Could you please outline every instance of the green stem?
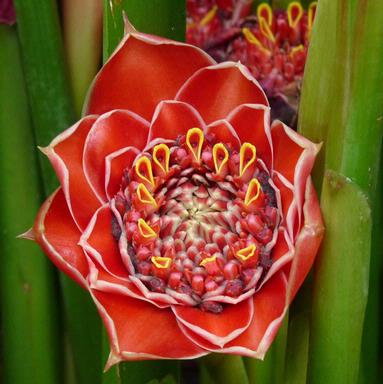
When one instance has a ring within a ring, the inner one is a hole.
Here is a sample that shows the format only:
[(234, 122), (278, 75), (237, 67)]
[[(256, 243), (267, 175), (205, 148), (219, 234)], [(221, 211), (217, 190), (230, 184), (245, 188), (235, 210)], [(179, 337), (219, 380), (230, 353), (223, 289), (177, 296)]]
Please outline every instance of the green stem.
[[(299, 124), (302, 132), (310, 138), (318, 141), (325, 140), (325, 146), (316, 175), (316, 182), (319, 187), (321, 174), (325, 171), (321, 200), (323, 214), (327, 229), (327, 234), (317, 262), (314, 283), (312, 326), (310, 334), (310, 353), (308, 377), (310, 383), (357, 383), (361, 340), (368, 291), (372, 227), (371, 207), (374, 211), (378, 208), (377, 201), (382, 198), (377, 193), (378, 171), (381, 153), (382, 135), (383, 94), (380, 89), (383, 79), (383, 48), (380, 37), (383, 33), (381, 18), (383, 7), (382, 3), (357, 0), (351, 2), (344, 0), (320, 0), (305, 75)], [(376, 349), (371, 348), (368, 353), (369, 359), (376, 359)]]
[(364, 316), (367, 300), (369, 263), (371, 239), (371, 212), (366, 196), (357, 185), (338, 173), (328, 170), (325, 175), (322, 192), (322, 210), (326, 225), (326, 235), (315, 271), (313, 304), (310, 339), (310, 355), (308, 375), (309, 382), (313, 384), (328, 383), (356, 383), (358, 378), (358, 372)]
[(383, 155), (381, 160), (377, 191), (375, 203), (373, 209), (373, 223), (371, 256), (370, 271), (369, 296), (366, 311), (366, 316), (364, 324), (362, 345), (360, 377), (359, 384), (379, 383), (383, 381), (382, 372), (379, 371), (379, 352), (381, 339), (382, 335), (380, 318), (382, 298), (381, 281), (383, 262), (383, 199), (378, 197), (383, 197)]
[(67, 59), (75, 109), (78, 116), (81, 115), (82, 108), (86, 93), (91, 82), (97, 72), (101, 62), (102, 38), (102, 0), (65, 0), (62, 2), (63, 14), (63, 23), (64, 41)]
[[(21, 43), (23, 64), (36, 139), (39, 145), (46, 145), (59, 133), (71, 125), (75, 116), (66, 75), (65, 61), (56, 1), (52, 0), (41, 0), (36, 7), (36, 2), (29, 0), (15, 0), (17, 14), (19, 38)], [(101, 381), (101, 373), (92, 367), (100, 367), (101, 345), (100, 321), (89, 295), (73, 282), (61, 274), (61, 286), (65, 308), (66, 323), (74, 359), (78, 382), (95, 384)], [(52, 168), (46, 158), (39, 156), (46, 195), (54, 190), (58, 184)]]
[(165, 37), (176, 40), (185, 41), (186, 19), (186, 10), (184, 1), (165, 0), (147, 0), (144, 2), (141, 0), (104, 0), (104, 61), (109, 57), (123, 36), (124, 24), (122, 14), (124, 11), (129, 20), (135, 28), (139, 31)]
[(207, 370), (204, 373), (204, 381), (200, 384), (239, 384), (237, 383), (248, 384), (250, 383), (247, 375), (243, 359), (239, 356), (219, 354), (211, 354), (200, 359), (200, 364), (202, 370)]
[[(47, 145), (57, 134), (65, 129), (74, 122), (75, 116), (66, 74), (65, 62), (56, 2), (52, 0), (40, 0), (37, 7), (35, 1), (29, 0), (14, 0), (17, 15), (19, 39), (21, 43), (23, 64), (33, 123), (35, 130), (37, 145)], [(43, 180), (46, 193), (53, 191), (57, 185), (57, 180), (48, 161), (41, 153), (39, 158), (43, 173)]]
[(0, 173), (4, 181), (0, 184), (0, 225), (2, 232), (0, 243), (1, 264), (0, 275), (2, 343), (3, 353), (2, 374), (4, 383), (21, 384), (44, 384), (61, 383), (60, 358), (59, 353), (61, 342), (58, 326), (59, 322), (54, 273), (47, 259), (32, 242), (15, 238), (31, 225), (40, 204), (41, 193), (37, 171), (37, 159), (33, 150), (34, 144), (32, 130), (16, 32), (14, 28), (0, 25), (0, 139)]
[(283, 384), (306, 384), (309, 343), (311, 304), (312, 282), (312, 273), (306, 279), (303, 285), (299, 291), (289, 311), (289, 319), (287, 345), (286, 349), (287, 351), (286, 356), (284, 378)]
[(273, 343), (268, 351), (264, 360), (263, 361), (249, 358), (245, 358), (245, 364), (250, 383), (265, 384), (283, 384), (284, 371), (285, 365), (285, 357), (287, 336), (288, 324), (288, 316), (286, 316), (280, 329)]

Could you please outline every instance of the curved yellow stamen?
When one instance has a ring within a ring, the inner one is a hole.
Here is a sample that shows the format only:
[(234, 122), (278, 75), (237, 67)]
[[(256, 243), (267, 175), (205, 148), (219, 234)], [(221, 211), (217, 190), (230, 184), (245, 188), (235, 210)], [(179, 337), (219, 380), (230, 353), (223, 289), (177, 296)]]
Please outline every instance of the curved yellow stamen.
[[(149, 158), (145, 156), (142, 156), (142, 157), (138, 159), (135, 165), (135, 170), (137, 175), (143, 180), (149, 183), (153, 186), (155, 185), (154, 179), (153, 175), (151, 162)], [(144, 173), (146, 173), (146, 175), (144, 175), (141, 171), (141, 167), (143, 166), (144, 168)]]
[(146, 223), (146, 221), (141, 218), (138, 221), (138, 228), (140, 232), (141, 235), (145, 238), (153, 238), (157, 236), (156, 232)]
[(263, 17), (261, 20), (260, 18), (260, 29), (263, 34), (273, 43), (275, 43), (276, 40), (274, 35), (270, 28), (269, 24), (267, 22)]
[[(153, 148), (153, 160), (166, 174), (170, 171), (169, 170), (170, 150), (168, 146), (162, 143), (157, 145)], [(160, 150), (160, 154), (161, 154), (159, 159), (158, 153)], [(163, 160), (162, 162), (160, 158), (164, 159)]]
[[(288, 5), (287, 12), (288, 22), (290, 27), (294, 29), (297, 25), (301, 19), (304, 13), (302, 5), (297, 1), (293, 1)], [(294, 9), (297, 13), (296, 16), (293, 15)]]
[(216, 14), (218, 10), (218, 6), (216, 5), (214, 5), (206, 14), (200, 21), (199, 24), (201, 26), (205, 26), (210, 23)]
[[(239, 176), (242, 177), (243, 175), (249, 167), (250, 166), (255, 162), (256, 158), (256, 148), (255, 146), (251, 144), (246, 142), (241, 146), (240, 153), (240, 161)], [(251, 156), (249, 160), (245, 162), (245, 157), (248, 151), (252, 152), (251, 153)]]
[(257, 248), (255, 244), (251, 244), (251, 245), (236, 252), (236, 256), (243, 261), (245, 261), (254, 256), (255, 252)]
[(205, 258), (199, 263), (200, 266), (204, 266), (210, 262), (215, 261), (217, 257), (218, 256), (213, 255), (213, 256)]
[(249, 205), (258, 199), (259, 195), (260, 195), (261, 187), (259, 181), (255, 178), (254, 178), (250, 181), (245, 197), (245, 205)]
[(165, 269), (169, 268), (172, 261), (173, 260), (169, 257), (153, 256), (151, 258), (152, 263), (158, 268)]
[[(229, 157), (229, 154), (225, 146), (221, 143), (218, 143), (213, 146), (213, 152), (212, 150), (213, 155), (213, 159), (215, 168), (215, 172), (219, 175), (225, 165), (228, 161)], [(220, 153), (221, 155), (223, 152), (223, 157), (221, 160), (219, 157)]]
[(246, 39), (249, 43), (255, 45), (262, 50), (267, 53), (271, 52), (266, 48), (265, 48), (257, 37), (253, 34), (249, 28), (245, 27), (243, 29), (242, 27), (242, 32)]
[(262, 3), (258, 6), (257, 10), (257, 14), (258, 20), (262, 20), (263, 19), (267, 22), (268, 26), (271, 26), (272, 24), (273, 14), (272, 9), (268, 3)]
[(301, 44), (297, 46), (296, 46), (291, 49), (290, 56), (293, 57), (294, 57), (296, 53), (301, 52), (305, 51), (304, 50), (304, 46)]
[(315, 13), (317, 6), (317, 1), (310, 3), (308, 10), (308, 32), (309, 36), (310, 36), (312, 29), (314, 21)]
[[(199, 128), (192, 128), (188, 130), (186, 137), (186, 143), (188, 147), (193, 154), (196, 160), (199, 162), (200, 160), (204, 139), (204, 135), (203, 131)], [(199, 137), (198, 138), (197, 144), (195, 147), (191, 141), (191, 139), (195, 136)]]
[(142, 203), (146, 204), (150, 204), (156, 207), (157, 207), (157, 203), (156, 201), (147, 189), (145, 185), (142, 183), (140, 183), (137, 188), (137, 194), (138, 198)]

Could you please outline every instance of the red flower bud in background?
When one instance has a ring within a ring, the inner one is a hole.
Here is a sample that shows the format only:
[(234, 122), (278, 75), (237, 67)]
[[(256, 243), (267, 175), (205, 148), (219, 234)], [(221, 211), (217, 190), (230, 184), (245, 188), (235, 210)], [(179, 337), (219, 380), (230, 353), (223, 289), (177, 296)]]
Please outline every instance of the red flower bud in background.
[(61, 186), (41, 207), (33, 229), (35, 239), (58, 267), (89, 291), (107, 328), (111, 345), (109, 366), (121, 360), (194, 358), (214, 351), (263, 358), (275, 335), (292, 300), (312, 265), (322, 237), (323, 226), (317, 198), (311, 182), (310, 173), (319, 147), (278, 121), (270, 125), (270, 108), (264, 92), (245, 66), (231, 61), (219, 64), (201, 50), (192, 46), (140, 33), (129, 33), (96, 77), (88, 96), (85, 117), (57, 137), (44, 149), (58, 176)]
[(302, 79), (309, 41), (313, 25), (316, 8), (316, 2), (312, 2), (306, 11), (299, 2), (293, 0), (285, 10), (273, 10), (266, 2), (259, 5), (255, 15), (251, 14), (249, 7), (245, 7), (245, 2), (238, 1), (234, 2), (235, 7), (223, 7), (218, 1), (208, 0), (188, 0), (188, 18), (187, 41), (200, 47), (206, 51), (219, 61), (231, 60), (240, 62), (248, 67), (255, 78), (259, 81), (271, 103), (272, 109), (272, 119), (277, 118), (295, 127)]
[(11, 25), (15, 23), (16, 19), (16, 15), (14, 7), (13, 2), (12, 0), (1, 0), (0, 3), (0, 24), (6, 24)]

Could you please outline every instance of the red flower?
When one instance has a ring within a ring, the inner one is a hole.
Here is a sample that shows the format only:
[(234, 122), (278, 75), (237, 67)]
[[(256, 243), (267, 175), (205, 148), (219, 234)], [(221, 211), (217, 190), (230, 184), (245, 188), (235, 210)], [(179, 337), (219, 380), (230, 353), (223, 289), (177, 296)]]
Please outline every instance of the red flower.
[(306, 11), (298, 1), (292, 1), (285, 10), (273, 10), (267, 2), (259, 4), (255, 13), (250, 15), (251, 8), (246, 7), (246, 0), (236, 1), (236, 8), (223, 8), (217, 0), (188, 0), (188, 9), (187, 41), (200, 47), (210, 54), (218, 61), (240, 61), (248, 67), (255, 78), (259, 81), (271, 103), (273, 117), (280, 119), (290, 125), (295, 126), (299, 101), (301, 85), (309, 42), (316, 10), (316, 2), (311, 2)]
[(270, 123), (268, 102), (261, 88), (243, 65), (229, 62), (217, 64), (199, 48), (139, 33), (133, 33), (126, 36), (114, 54), (96, 77), (89, 95), (84, 118), (56, 138), (45, 149), (62, 185), (42, 206), (33, 229), (36, 240), (56, 265), (90, 292), (107, 327), (112, 349), (108, 365), (124, 360), (168, 358), (193, 358), (214, 351), (262, 358), (273, 340), (289, 305), (311, 267), (322, 237), (322, 220), (310, 173), (319, 147), (279, 122)]

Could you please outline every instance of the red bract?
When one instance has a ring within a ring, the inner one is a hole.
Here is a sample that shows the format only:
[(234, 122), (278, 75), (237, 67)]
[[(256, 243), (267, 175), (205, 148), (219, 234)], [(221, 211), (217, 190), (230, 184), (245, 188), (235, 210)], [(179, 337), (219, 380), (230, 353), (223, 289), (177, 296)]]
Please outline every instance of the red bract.
[(213, 351), (263, 358), (279, 327), (290, 303), (311, 267), (322, 237), (323, 227), (317, 198), (309, 175), (319, 147), (279, 122), (270, 123), (270, 109), (262, 89), (243, 65), (231, 62), (217, 64), (201, 50), (192, 46), (139, 33), (131, 33), (126, 36), (94, 81), (87, 102), (84, 118), (56, 138), (45, 149), (62, 185), (42, 206), (33, 229), (36, 240), (56, 265), (89, 291), (106, 325), (111, 343), (111, 353), (108, 366), (122, 360), (169, 358), (177, 359), (198, 357)]

